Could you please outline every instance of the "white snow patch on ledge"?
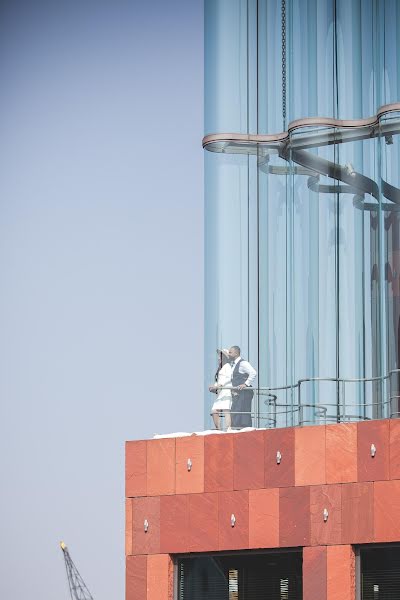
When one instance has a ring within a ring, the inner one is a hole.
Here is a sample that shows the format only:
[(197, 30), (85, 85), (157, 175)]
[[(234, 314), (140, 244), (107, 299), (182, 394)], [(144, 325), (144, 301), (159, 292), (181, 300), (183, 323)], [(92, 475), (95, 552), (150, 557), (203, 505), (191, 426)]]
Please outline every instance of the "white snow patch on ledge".
[(233, 429), (229, 431), (213, 430), (208, 430), (190, 433), (186, 432), (179, 432), (164, 434), (154, 434), (153, 439), (172, 438), (184, 437), (193, 436), (202, 436), (218, 434), (235, 433), (247, 432), (252, 431), (258, 430), (261, 428), (248, 427), (241, 429)]

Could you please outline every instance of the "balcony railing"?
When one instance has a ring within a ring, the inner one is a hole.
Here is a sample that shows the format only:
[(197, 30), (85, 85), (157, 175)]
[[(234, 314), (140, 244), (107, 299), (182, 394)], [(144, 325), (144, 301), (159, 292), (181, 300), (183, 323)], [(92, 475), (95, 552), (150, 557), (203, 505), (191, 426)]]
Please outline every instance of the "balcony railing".
[[(389, 418), (398, 418), (400, 414), (400, 369), (396, 369), (383, 376), (368, 378), (344, 378), (320, 377), (299, 379), (296, 384), (278, 387), (257, 387), (253, 388), (254, 395), (251, 412), (228, 411), (233, 422), (235, 415), (242, 415), (251, 416), (252, 427), (259, 428), (270, 428), (319, 424), (342, 423), (366, 420)], [(317, 388), (326, 384), (331, 387), (328, 394), (335, 397), (335, 402), (320, 402), (321, 392)], [(220, 429), (226, 430), (224, 411), (220, 411)], [(222, 389), (228, 389), (235, 392), (237, 388), (227, 387)], [(311, 389), (304, 389), (309, 385)], [(240, 428), (230, 427), (234, 430)]]

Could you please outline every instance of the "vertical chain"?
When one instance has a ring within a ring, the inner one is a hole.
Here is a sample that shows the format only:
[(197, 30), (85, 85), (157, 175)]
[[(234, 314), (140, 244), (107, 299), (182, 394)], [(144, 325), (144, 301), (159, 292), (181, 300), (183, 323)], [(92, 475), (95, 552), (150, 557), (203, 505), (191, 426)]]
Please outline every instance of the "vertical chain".
[(281, 21), (282, 43), (282, 107), (283, 129), (285, 132), (286, 128), (286, 0), (281, 0)]

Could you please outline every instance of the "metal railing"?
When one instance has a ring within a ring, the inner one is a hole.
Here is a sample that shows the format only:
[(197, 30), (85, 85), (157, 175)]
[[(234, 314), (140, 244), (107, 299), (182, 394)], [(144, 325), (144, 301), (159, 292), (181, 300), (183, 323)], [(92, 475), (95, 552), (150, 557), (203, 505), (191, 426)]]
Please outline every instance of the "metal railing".
[[(315, 377), (301, 379), (292, 385), (273, 387), (259, 387), (251, 388), (254, 393), (253, 408), (250, 412), (228, 411), (233, 423), (235, 416), (244, 415), (251, 417), (252, 428), (270, 428), (318, 424), (341, 423), (356, 421), (400, 417), (400, 369), (394, 369), (385, 375), (368, 378), (349, 378)], [(331, 384), (335, 386), (333, 393), (335, 397), (335, 402), (320, 402), (321, 391), (314, 389), (321, 384)], [(225, 411), (218, 411), (220, 422), (220, 429), (225, 430)], [(307, 383), (315, 387), (307, 395), (304, 389)], [(359, 386), (351, 395), (349, 392), (349, 386)], [(237, 388), (225, 387), (220, 389), (228, 389), (235, 392)], [(365, 397), (370, 397), (371, 401), (365, 401)], [(285, 396), (285, 401), (281, 401), (281, 396)], [(307, 399), (311, 395), (313, 402)], [(231, 429), (239, 429), (233, 425)]]

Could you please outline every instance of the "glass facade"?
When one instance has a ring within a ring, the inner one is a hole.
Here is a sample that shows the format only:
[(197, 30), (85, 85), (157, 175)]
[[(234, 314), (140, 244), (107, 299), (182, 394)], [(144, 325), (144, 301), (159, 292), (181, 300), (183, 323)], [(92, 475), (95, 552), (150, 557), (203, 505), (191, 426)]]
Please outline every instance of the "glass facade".
[(242, 356), (257, 370), (252, 407), (252, 425), (263, 427), (284, 426), (398, 416), (398, 383), (400, 324), (400, 160), (399, 149), (400, 117), (400, 2), (389, 0), (205, 0), (205, 203), (206, 255), (205, 422), (208, 427), (214, 396), (207, 387), (214, 383), (217, 366), (217, 349), (238, 345)]

